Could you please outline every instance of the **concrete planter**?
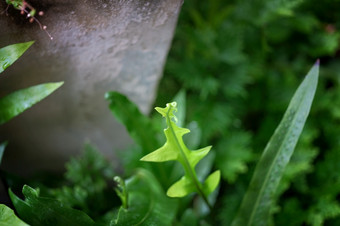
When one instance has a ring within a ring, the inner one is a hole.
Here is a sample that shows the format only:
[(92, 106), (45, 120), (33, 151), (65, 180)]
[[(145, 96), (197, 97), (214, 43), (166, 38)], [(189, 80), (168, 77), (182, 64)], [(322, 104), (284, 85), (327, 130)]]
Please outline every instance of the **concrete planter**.
[[(0, 47), (20, 42), (35, 40), (36, 42), (18, 61), (0, 76), (0, 97), (15, 90), (46, 82), (65, 81), (64, 86), (51, 96), (0, 128), (0, 141), (7, 139), (10, 143), (4, 157), (3, 166), (10, 171), (21, 174), (27, 174), (40, 169), (57, 170), (62, 169), (64, 161), (72, 155), (81, 152), (85, 141), (88, 140), (95, 145), (110, 158), (114, 159), (114, 152), (131, 142), (123, 126), (116, 122), (108, 109), (108, 105), (104, 98), (105, 91), (115, 90), (125, 94), (136, 103), (144, 113), (148, 113), (155, 97), (155, 93), (173, 34), (182, 0), (125, 0), (76, 0), (72, 1), (60, 0), (30, 0), (30, 4), (39, 10), (43, 10), (45, 15), (39, 19), (47, 28), (53, 37), (53, 41), (34, 23), (30, 24), (18, 11), (10, 7), (7, 14), (0, 15)], [(7, 8), (5, 1), (0, 1), (0, 10)]]

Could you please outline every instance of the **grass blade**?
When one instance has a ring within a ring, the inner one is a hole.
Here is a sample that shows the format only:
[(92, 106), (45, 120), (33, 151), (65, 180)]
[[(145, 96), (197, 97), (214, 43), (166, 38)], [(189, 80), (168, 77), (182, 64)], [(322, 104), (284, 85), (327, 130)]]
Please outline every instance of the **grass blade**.
[(3, 124), (11, 119), (29, 108), (49, 95), (53, 92), (63, 84), (63, 82), (59, 82), (57, 83), (47, 83), (34, 86), (14, 92), (0, 99), (0, 125)]
[(232, 226), (268, 225), (269, 214), (274, 195), (277, 187), (283, 174), (284, 170), (290, 159), (309, 113), (316, 89), (317, 85), (319, 70), (319, 61), (317, 61), (297, 90), (293, 97), (283, 118), (267, 145), (257, 165), (249, 186), (247, 191), (244, 197), (238, 214), (234, 220)]
[(5, 69), (11, 65), (34, 43), (32, 40), (31, 42), (21, 43), (10, 45), (0, 49), (0, 73), (4, 71)]

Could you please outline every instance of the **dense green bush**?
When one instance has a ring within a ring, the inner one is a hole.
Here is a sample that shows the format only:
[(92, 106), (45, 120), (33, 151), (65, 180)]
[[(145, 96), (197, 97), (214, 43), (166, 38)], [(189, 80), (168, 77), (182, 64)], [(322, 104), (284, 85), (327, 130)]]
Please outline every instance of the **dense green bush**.
[(165, 70), (165, 74), (159, 89), (158, 104), (163, 103), (169, 93), (175, 93), (180, 89), (186, 89), (188, 94), (188, 119), (197, 122), (203, 130), (203, 145), (212, 144), (217, 154), (215, 163), (221, 170), (225, 182), (224, 201), (219, 204), (219, 222), (223, 225), (228, 225), (233, 218), (251, 176), (254, 165), (268, 138), (275, 128), (295, 88), (300, 81), (303, 73), (316, 58), (320, 58), (322, 66), (318, 90), (309, 121), (301, 137), (296, 150), (289, 164), (277, 195), (282, 194), (277, 206), (273, 208), (275, 225), (301, 225), (306, 223), (313, 225), (330, 224), (338, 226), (340, 210), (339, 198), (340, 192), (340, 179), (339, 168), (340, 164), (339, 131), (337, 124), (340, 115), (339, 76), (340, 66), (339, 55), (340, 33), (340, 1), (334, 1), (294, 1), (224, 1), (220, 0), (208, 1), (197, 1), (193, 0), (184, 2), (173, 44)]

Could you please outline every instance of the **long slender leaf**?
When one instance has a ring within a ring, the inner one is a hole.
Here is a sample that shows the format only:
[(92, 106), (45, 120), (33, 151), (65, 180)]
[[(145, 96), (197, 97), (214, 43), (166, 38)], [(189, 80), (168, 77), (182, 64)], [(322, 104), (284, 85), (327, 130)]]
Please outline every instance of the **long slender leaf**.
[(21, 220), (15, 215), (14, 211), (5, 205), (4, 204), (0, 204), (0, 226), (10, 226), (8, 225), (15, 226), (28, 226), (28, 224), (27, 224)]
[(118, 121), (125, 125), (125, 126), (133, 140), (143, 148), (143, 154), (145, 154), (157, 147), (158, 143), (156, 139), (157, 133), (153, 127), (150, 119), (139, 111), (138, 107), (125, 96), (117, 92), (110, 92), (106, 93), (105, 97), (109, 102), (109, 107), (111, 111)]
[(238, 213), (232, 224), (234, 226), (267, 225), (270, 214), (270, 210), (274, 194), (282, 176), (285, 168), (289, 161), (301, 133), (310, 110), (316, 89), (318, 80), (319, 68), (319, 62), (317, 62), (308, 73), (306, 77), (297, 90), (293, 97), (283, 118), (267, 145), (257, 165), (249, 186)]
[(25, 89), (19, 90), (4, 97), (0, 99), (0, 125), (3, 124), (32, 106), (33, 105), (40, 101), (53, 92), (63, 84), (63, 82), (58, 82), (56, 83), (47, 83), (34, 86)]
[(23, 188), (23, 193), (26, 198), (24, 201), (19, 198), (9, 189), (9, 194), (14, 206), (20, 217), (28, 223), (32, 225), (42, 226), (49, 225), (78, 225), (80, 226), (95, 225), (95, 222), (87, 215), (83, 212), (63, 205), (62, 203), (57, 200), (49, 198), (41, 197), (39, 196), (39, 192), (30, 187), (26, 185)]
[(29, 41), (31, 42), (21, 43), (10, 45), (0, 49), (0, 73), (4, 71), (5, 69), (11, 65), (34, 43), (33, 41)]

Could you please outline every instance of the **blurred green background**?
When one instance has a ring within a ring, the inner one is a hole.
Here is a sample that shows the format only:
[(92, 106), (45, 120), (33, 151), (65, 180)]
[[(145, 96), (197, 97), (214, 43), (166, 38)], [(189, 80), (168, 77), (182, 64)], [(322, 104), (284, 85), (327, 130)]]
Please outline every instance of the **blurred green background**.
[(271, 135), (278, 124), (295, 90), (316, 60), (320, 58), (321, 64), (319, 85), (309, 118), (294, 154), (284, 176), (277, 194), (280, 198), (272, 210), (275, 214), (272, 220), (275, 225), (340, 225), (340, 91), (339, 87), (340, 77), (340, 1), (335, 0), (315, 1), (255, 0), (225, 1), (221, 0), (205, 1), (192, 0), (184, 2), (173, 43), (158, 92), (156, 106), (163, 106), (180, 90), (184, 89), (187, 94), (187, 122), (196, 121), (202, 130), (202, 141), (201, 146), (212, 145), (216, 154), (215, 165), (222, 170), (223, 182), (222, 191), (223, 195), (218, 204), (215, 218), (220, 225), (229, 225), (235, 214), (251, 177), (253, 168)]

